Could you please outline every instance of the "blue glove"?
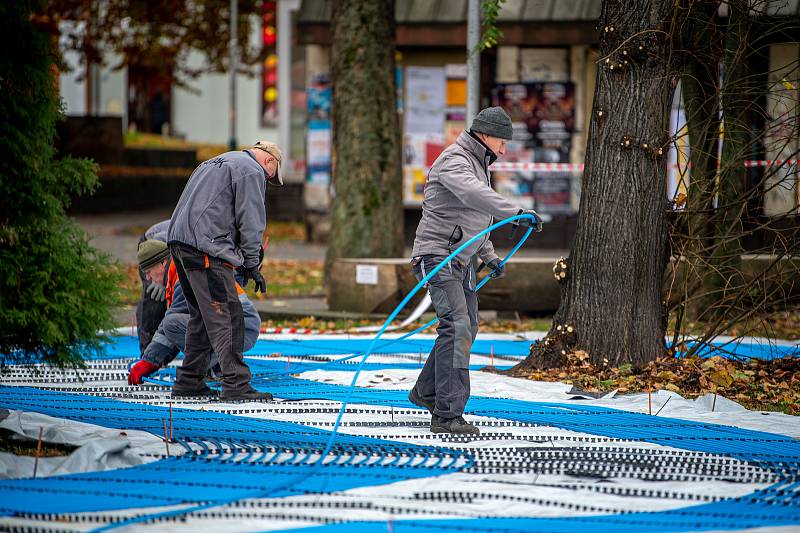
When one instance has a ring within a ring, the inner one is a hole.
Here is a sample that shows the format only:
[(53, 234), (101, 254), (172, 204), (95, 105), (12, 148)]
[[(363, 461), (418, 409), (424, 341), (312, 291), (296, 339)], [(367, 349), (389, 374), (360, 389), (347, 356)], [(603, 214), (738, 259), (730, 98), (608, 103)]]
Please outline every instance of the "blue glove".
[(496, 258), (487, 263), (487, 267), (493, 271), (488, 275), (492, 278), (496, 279), (501, 278), (505, 276), (505, 265), (501, 264), (500, 259)]
[(534, 232), (537, 233), (542, 231), (542, 220), (540, 216), (533, 210), (523, 210), (521, 208), (517, 215), (532, 215), (533, 219), (527, 218), (520, 219), (517, 221), (521, 227), (532, 227)]

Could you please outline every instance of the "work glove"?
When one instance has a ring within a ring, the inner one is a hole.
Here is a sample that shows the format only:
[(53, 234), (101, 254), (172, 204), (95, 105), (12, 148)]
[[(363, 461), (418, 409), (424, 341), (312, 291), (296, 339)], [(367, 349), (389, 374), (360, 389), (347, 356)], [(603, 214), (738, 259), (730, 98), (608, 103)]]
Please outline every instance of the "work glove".
[(145, 294), (151, 299), (155, 301), (165, 301), (166, 295), (166, 290), (164, 286), (159, 283), (155, 282), (151, 282), (149, 286), (145, 290)]
[(525, 227), (532, 227), (534, 232), (537, 233), (542, 231), (542, 220), (540, 216), (533, 210), (524, 210), (520, 209), (517, 215), (522, 215), (524, 214), (533, 216), (533, 219), (525, 218), (516, 220), (520, 226)]
[(505, 276), (505, 265), (501, 264), (500, 259), (496, 258), (487, 263), (487, 267), (491, 270), (490, 277), (496, 279), (501, 278)]
[(242, 286), (245, 288), (251, 278), (255, 284), (255, 292), (265, 294), (267, 288), (265, 279), (260, 272), (257, 265), (249, 268), (243, 267), (241, 272), (242, 276)]
[(141, 384), (143, 378), (152, 374), (161, 367), (143, 359), (133, 365), (129, 370), (128, 383), (130, 385), (137, 385)]

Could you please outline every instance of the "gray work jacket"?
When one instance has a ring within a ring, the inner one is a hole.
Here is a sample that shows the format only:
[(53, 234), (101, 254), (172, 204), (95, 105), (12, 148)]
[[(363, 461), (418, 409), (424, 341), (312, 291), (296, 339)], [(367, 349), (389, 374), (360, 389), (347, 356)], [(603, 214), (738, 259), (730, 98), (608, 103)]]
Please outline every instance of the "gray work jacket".
[[(424, 255), (448, 255), (466, 241), (493, 224), (494, 218), (504, 219), (518, 214), (521, 208), (493, 190), (490, 185), (488, 167), (492, 153), (481, 142), (464, 130), (453, 144), (446, 148), (435, 161), (428, 174), (425, 186), (421, 220), (417, 229), (412, 254), (413, 258)], [(486, 264), (497, 256), (487, 234), (458, 254), (458, 259), (464, 264), (468, 264), (476, 253)]]
[(266, 192), (266, 173), (252, 155), (245, 151), (232, 151), (203, 162), (193, 172), (174, 210), (168, 232), (168, 243), (181, 243), (228, 262), (237, 267), (243, 265), (248, 268), (257, 266), (266, 222), (265, 196)]

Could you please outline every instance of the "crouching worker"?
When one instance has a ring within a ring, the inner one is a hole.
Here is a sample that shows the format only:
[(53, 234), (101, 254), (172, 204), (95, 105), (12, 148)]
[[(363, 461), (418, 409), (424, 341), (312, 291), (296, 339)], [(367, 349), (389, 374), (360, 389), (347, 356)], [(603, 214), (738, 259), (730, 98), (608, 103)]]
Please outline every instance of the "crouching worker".
[[(189, 317), (189, 308), (183, 293), (174, 263), (170, 260), (169, 255), (162, 257), (163, 251), (168, 251), (167, 245), (159, 241), (145, 241), (137, 254), (140, 269), (150, 281), (162, 283), (165, 288), (165, 298), (168, 308), (151, 341), (145, 349), (140, 360), (131, 367), (128, 378), (129, 385), (141, 384), (143, 378), (168, 365), (185, 347), (185, 339)], [(257, 342), (260, 324), (260, 317), (254, 305), (249, 300), (238, 282), (236, 286), (243, 311), (244, 319), (244, 351), (251, 349)], [(222, 377), (217, 354), (212, 352), (206, 378), (217, 381)]]
[(172, 392), (173, 397), (215, 395), (203, 382), (212, 350), (218, 355), (222, 373), (220, 400), (225, 401), (256, 401), (273, 399), (271, 394), (255, 390), (251, 385), (251, 371), (243, 359), (244, 341), (244, 322), (243, 309), (237, 293), (234, 273), (237, 268), (243, 273), (243, 286), (251, 279), (255, 282), (255, 291), (266, 292), (266, 282), (259, 270), (259, 257), (266, 225), (266, 204), (267, 180), (280, 186), (281, 151), (272, 143), (260, 141), (249, 150), (228, 152), (200, 164), (193, 172), (172, 215), (167, 240), (189, 309), (190, 316), (187, 329), (183, 363), (178, 369)]
[[(166, 311), (165, 288), (160, 278), (155, 278), (151, 281), (147, 278), (140, 266), (139, 273), (142, 285), (142, 295), (137, 303), (135, 317), (136, 315), (137, 332), (140, 348), (142, 354), (151, 341), (155, 332), (164, 316)], [(170, 220), (165, 220), (155, 224), (146, 230), (139, 240), (140, 249), (145, 241), (159, 241), (166, 245), (166, 235)], [(164, 250), (159, 248), (158, 252), (164, 255)], [(168, 250), (165, 255), (169, 255)]]
[[(469, 131), (462, 132), (455, 142), (443, 151), (435, 161), (427, 177), (422, 208), (422, 217), (417, 229), (412, 254), (412, 266), (417, 279), (421, 280), (462, 244), (490, 226), (495, 218), (502, 219), (524, 213), (532, 215), (533, 220), (521, 219), (520, 224), (541, 229), (541, 221), (534, 211), (525, 211), (491, 189), (488, 168), (505, 151), (506, 141), (512, 139), (512, 122), (502, 108), (492, 107), (481, 111), (475, 118)], [(432, 414), (431, 431), (435, 433), (480, 433), (478, 428), (464, 420), (462, 415), (470, 393), (469, 362), (471, 347), (478, 330), (478, 300), (476, 294), (476, 257), (480, 257), (495, 277), (503, 276), (504, 270), (487, 234), (469, 246), (431, 278), (427, 285), (439, 323), (437, 330), (438, 336), (414, 387), (407, 396), (412, 403), (429, 410)]]

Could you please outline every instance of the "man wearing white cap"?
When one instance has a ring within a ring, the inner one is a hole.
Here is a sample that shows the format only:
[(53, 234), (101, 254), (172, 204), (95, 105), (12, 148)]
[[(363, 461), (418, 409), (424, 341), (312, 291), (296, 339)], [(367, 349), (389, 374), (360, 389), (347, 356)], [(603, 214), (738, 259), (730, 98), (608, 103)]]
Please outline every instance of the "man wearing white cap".
[(259, 270), (259, 258), (266, 222), (266, 183), (282, 185), (280, 170), (282, 154), (278, 146), (267, 141), (259, 141), (249, 150), (227, 152), (200, 164), (192, 174), (172, 215), (167, 240), (188, 305), (190, 316), (186, 334), (184, 363), (177, 371), (172, 396), (213, 396), (214, 392), (205, 385), (204, 379), (212, 350), (218, 355), (222, 372), (222, 388), (220, 399), (224, 401), (256, 401), (273, 399), (270, 393), (256, 391), (250, 384), (251, 372), (243, 359), (244, 323), (242, 306), (237, 294), (234, 271), (238, 270), (243, 278), (243, 286), (253, 279), (256, 292), (266, 293), (266, 283)]

